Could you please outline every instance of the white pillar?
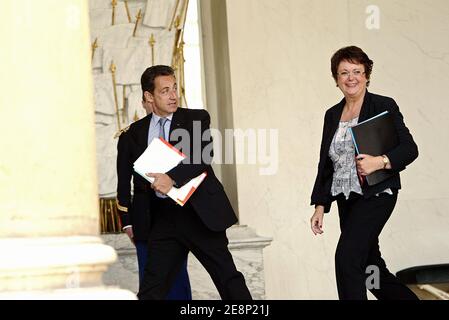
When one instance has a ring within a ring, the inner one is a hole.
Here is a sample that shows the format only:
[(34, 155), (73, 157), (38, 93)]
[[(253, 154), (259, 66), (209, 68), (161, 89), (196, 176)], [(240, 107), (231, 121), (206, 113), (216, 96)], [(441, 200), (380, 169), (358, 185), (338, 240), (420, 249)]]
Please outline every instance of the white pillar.
[(0, 4), (0, 38), (2, 42), (0, 53), (0, 115), (2, 123), (0, 134), (0, 298), (62, 298), (102, 299), (117, 298), (136, 298), (131, 292), (102, 286), (102, 274), (116, 258), (115, 251), (111, 247), (104, 245), (99, 237), (99, 217), (95, 152), (94, 112), (91, 70), (91, 59), (87, 1), (77, 0), (5, 0)]

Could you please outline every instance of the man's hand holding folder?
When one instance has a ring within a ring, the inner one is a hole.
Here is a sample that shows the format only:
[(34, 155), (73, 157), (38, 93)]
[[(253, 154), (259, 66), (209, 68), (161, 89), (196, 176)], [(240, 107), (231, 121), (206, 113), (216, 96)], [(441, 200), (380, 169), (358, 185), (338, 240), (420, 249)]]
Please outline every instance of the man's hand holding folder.
[(187, 157), (162, 138), (158, 138), (153, 140), (142, 155), (134, 162), (134, 170), (147, 180), (152, 183), (152, 188), (156, 191), (165, 194), (171, 198), (177, 203), (182, 206), (187, 202), (190, 197), (208, 174), (204, 172), (188, 182), (183, 186), (179, 188), (174, 187), (174, 182), (166, 173), (179, 164), (179, 163)]
[(163, 194), (167, 194), (174, 185), (174, 182), (167, 174), (163, 173), (146, 173), (146, 174), (149, 178), (153, 178), (154, 180), (151, 186), (154, 190)]

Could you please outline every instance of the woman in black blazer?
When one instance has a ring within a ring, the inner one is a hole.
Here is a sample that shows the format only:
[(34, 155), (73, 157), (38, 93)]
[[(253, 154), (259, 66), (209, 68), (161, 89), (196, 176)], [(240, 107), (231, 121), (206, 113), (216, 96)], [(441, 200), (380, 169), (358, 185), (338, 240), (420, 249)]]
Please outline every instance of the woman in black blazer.
[[(358, 47), (352, 46), (339, 49), (331, 58), (331, 71), (337, 85), (344, 95), (344, 99), (326, 112), (325, 116), (318, 171), (311, 198), (311, 205), (315, 205), (315, 211), (311, 219), (311, 227), (314, 234), (322, 234), (323, 216), (329, 211), (333, 200), (337, 201), (341, 233), (335, 255), (335, 263), (338, 293), (340, 299), (367, 299), (367, 288), (379, 299), (418, 299), (412, 291), (398, 281), (396, 277), (389, 272), (379, 250), (378, 239), (381, 231), (391, 214), (396, 203), (398, 191), (401, 187), (399, 172), (418, 157), (417, 146), (404, 123), (403, 118), (395, 101), (391, 98), (372, 94), (367, 91), (373, 64), (372, 60)], [(356, 124), (379, 114), (384, 111), (389, 111), (393, 117), (400, 145), (380, 157), (362, 154), (356, 157), (352, 140), (348, 128)], [(359, 182), (358, 176), (365, 176), (382, 169), (386, 169), (395, 173), (392, 177), (372, 186)]]

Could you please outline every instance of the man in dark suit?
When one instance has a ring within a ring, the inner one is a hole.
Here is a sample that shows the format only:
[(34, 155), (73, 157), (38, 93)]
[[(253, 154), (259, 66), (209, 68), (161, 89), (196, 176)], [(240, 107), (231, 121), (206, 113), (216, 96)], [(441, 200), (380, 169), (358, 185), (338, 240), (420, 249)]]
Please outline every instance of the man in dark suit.
[[(146, 99), (153, 104), (153, 114), (133, 124), (128, 130), (129, 134), (137, 137), (138, 153), (143, 153), (147, 144), (145, 133), (148, 133), (148, 141), (161, 136), (180, 149), (186, 156), (185, 160), (167, 173), (147, 173), (155, 179), (151, 186), (154, 192), (150, 201), (152, 209), (151, 214), (152, 221), (149, 238), (148, 261), (138, 295), (139, 299), (163, 299), (167, 293), (189, 252), (193, 253), (202, 264), (210, 275), (222, 299), (235, 299), (250, 300), (251, 296), (243, 276), (236, 268), (231, 254), (228, 248), (228, 240), (226, 236), (226, 229), (236, 223), (237, 219), (221, 184), (216, 177), (211, 166), (213, 152), (211, 146), (212, 141), (209, 129), (210, 117), (207, 111), (178, 108), (177, 84), (173, 69), (167, 66), (152, 66), (144, 72), (141, 79), (142, 90)], [(173, 186), (180, 187), (204, 172), (208, 173), (206, 177), (184, 206), (179, 206), (171, 199), (165, 196)]]
[[(145, 138), (149, 133), (141, 132), (128, 132), (129, 127), (120, 131), (118, 144), (117, 163), (117, 175), (118, 179), (117, 194), (117, 206), (122, 228), (136, 247), (139, 273), (139, 282), (143, 280), (144, 269), (147, 261), (148, 241), (151, 218), (150, 214), (151, 210), (151, 199), (154, 195), (149, 182), (144, 179), (133, 170), (133, 162), (140, 156), (142, 147), (135, 141), (142, 141), (134, 134), (142, 134)], [(192, 297), (191, 292), (190, 283), (187, 271), (187, 258), (180, 271), (166, 298), (169, 300), (191, 300)], [(142, 106), (147, 111), (147, 116), (152, 113), (152, 104), (143, 97)], [(131, 179), (133, 182), (133, 196), (131, 193)]]

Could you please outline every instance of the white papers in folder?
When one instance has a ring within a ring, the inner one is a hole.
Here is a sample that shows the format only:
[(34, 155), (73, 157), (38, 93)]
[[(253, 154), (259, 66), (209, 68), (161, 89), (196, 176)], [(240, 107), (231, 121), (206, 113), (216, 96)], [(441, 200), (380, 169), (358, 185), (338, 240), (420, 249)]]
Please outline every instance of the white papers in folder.
[(176, 201), (179, 205), (183, 206), (201, 183), (207, 175), (207, 174), (208, 173), (204, 172), (202, 174), (191, 180), (183, 186), (180, 188), (172, 187), (168, 193), (167, 194), (169, 197)]
[(179, 164), (186, 156), (167, 142), (161, 138), (156, 138), (152, 140), (152, 141), (144, 152), (134, 163), (134, 170), (147, 180), (152, 183), (154, 182), (154, 178), (147, 177), (145, 173), (165, 173), (167, 172)]
[[(152, 184), (154, 182), (154, 178), (146, 176), (146, 173), (166, 173), (179, 164), (186, 156), (181, 152), (175, 148), (162, 138), (157, 138), (152, 141), (144, 152), (134, 163), (134, 170)], [(167, 195), (180, 205), (183, 206), (207, 175), (207, 173), (205, 172), (190, 181), (180, 188), (172, 187)]]

